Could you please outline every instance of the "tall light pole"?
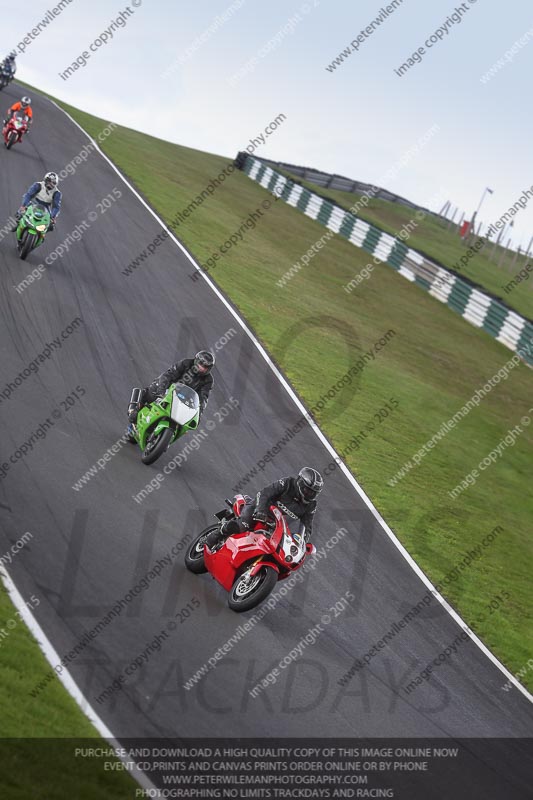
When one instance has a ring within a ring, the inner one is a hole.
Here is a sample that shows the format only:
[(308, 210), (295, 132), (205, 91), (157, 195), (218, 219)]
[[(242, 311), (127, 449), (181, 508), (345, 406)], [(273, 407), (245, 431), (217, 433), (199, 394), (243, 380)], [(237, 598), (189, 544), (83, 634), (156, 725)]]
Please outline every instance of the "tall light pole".
[(484, 199), (487, 193), (493, 194), (493, 190), (488, 187), (486, 187), (483, 192), (477, 209), (476, 210), (473, 215), (470, 227), (471, 230), (474, 230), (477, 216), (481, 208)]

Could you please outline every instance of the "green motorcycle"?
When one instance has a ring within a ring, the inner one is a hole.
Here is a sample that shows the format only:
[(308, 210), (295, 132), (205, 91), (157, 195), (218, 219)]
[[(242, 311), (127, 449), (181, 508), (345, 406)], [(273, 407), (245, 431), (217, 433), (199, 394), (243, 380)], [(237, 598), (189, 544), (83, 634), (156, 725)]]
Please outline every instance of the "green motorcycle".
[(37, 202), (34, 202), (29, 205), (19, 221), (16, 233), (18, 254), (21, 259), (25, 260), (31, 251), (43, 243), (50, 224), (51, 218), (50, 213), (47, 207)]
[[(171, 444), (187, 432), (198, 428), (200, 405), (198, 394), (192, 388), (180, 383), (174, 383), (168, 389), (166, 394), (141, 409), (138, 413), (136, 422), (130, 426), (129, 435), (131, 443), (137, 443), (142, 451), (141, 461), (147, 465), (154, 463), (160, 456), (164, 454)], [(138, 399), (135, 393), (141, 391), (134, 388), (132, 399), (133, 403)]]

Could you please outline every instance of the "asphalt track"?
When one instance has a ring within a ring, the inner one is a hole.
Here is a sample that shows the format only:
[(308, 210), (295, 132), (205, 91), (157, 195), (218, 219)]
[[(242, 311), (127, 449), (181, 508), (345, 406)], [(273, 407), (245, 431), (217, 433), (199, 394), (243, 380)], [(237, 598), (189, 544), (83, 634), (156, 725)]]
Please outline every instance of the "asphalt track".
[[(157, 235), (161, 227), (101, 155), (95, 153), (61, 184), (64, 205), (56, 232), (24, 263), (17, 258), (12, 233), (0, 242), (0, 346), (3, 388), (77, 316), (84, 322), (0, 407), (2, 462), (7, 459), (56, 408), (62, 414), (27, 456), (13, 464), (0, 484), (1, 554), (28, 529), (33, 541), (15, 557), (9, 571), (22, 596), (41, 598), (34, 615), (59, 653), (65, 654), (178, 540), (207, 523), (235, 484), (302, 415), (233, 316), (204, 280), (190, 281), (191, 262), (170, 239), (129, 278), (120, 273)], [(188, 574), (180, 554), (72, 663), (70, 672), (86, 697), (116, 737), (183, 736), (525, 737), (531, 734), (532, 706), (520, 691), (502, 692), (506, 677), (471, 640), (410, 695), (402, 689), (462, 631), (442, 606), (434, 601), (342, 689), (336, 681), (428, 591), (339, 469), (329, 476), (317, 516), (315, 543), (322, 546), (342, 526), (349, 532), (302, 584), (297, 586), (192, 690), (182, 686), (248, 617), (228, 610), (225, 593), (208, 577)], [(237, 332), (217, 354), (216, 385), (205, 417), (211, 420), (232, 395), (240, 406), (215, 425), (197, 451), (139, 505), (132, 498), (180, 450), (180, 444), (153, 467), (143, 466), (137, 448), (124, 446), (79, 493), (71, 487), (120, 437), (125, 427), (125, 410), (132, 385), (144, 385), (175, 359), (217, 342), (232, 327)], [(24, 189), (50, 169), (61, 170), (88, 143), (85, 135), (48, 100), (34, 96), (35, 126), (20, 148), (1, 152), (0, 221), (17, 209)], [(307, 427), (266, 467), (260, 480), (249, 489), (310, 464), (322, 468), (332, 459), (313, 431)], [(248, 691), (294, 647), (327, 612), (333, 617), (320, 636), (269, 688), (254, 699)], [(93, 210), (98, 217), (75, 245), (20, 294), (13, 288)], [(164, 628), (168, 633), (159, 651), (105, 703), (94, 700)], [(329, 610), (347, 590), (356, 596), (349, 610), (334, 618)], [(174, 616), (195, 596), (201, 604), (183, 624)], [(101, 215), (97, 203), (118, 188), (123, 196)], [(67, 410), (61, 403), (79, 385), (86, 394)], [(11, 86), (0, 94), (3, 105), (21, 95)], [(317, 387), (317, 397), (328, 387)]]

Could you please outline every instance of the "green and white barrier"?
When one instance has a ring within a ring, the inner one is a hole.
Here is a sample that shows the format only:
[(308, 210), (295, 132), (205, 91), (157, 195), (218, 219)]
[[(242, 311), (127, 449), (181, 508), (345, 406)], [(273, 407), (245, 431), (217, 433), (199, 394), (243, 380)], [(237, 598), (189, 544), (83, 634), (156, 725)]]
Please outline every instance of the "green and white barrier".
[(250, 178), (287, 203), (395, 269), (406, 278), (424, 288), (434, 297), (451, 308), (473, 325), (484, 330), (508, 348), (516, 352), (529, 364), (533, 366), (533, 323), (468, 283), (455, 274), (436, 264), (408, 246), (402, 241), (361, 219), (352, 213), (293, 182), (258, 159), (240, 152), (235, 162)]

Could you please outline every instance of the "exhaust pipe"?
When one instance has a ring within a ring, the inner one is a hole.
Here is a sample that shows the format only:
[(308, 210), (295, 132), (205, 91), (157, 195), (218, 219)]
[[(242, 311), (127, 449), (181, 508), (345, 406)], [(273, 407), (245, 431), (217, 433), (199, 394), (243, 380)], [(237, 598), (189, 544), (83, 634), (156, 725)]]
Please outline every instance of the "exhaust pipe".
[(133, 388), (131, 397), (130, 402), (128, 408), (128, 417), (130, 420), (130, 422), (135, 422), (137, 414), (140, 408), (143, 391), (142, 388)]

